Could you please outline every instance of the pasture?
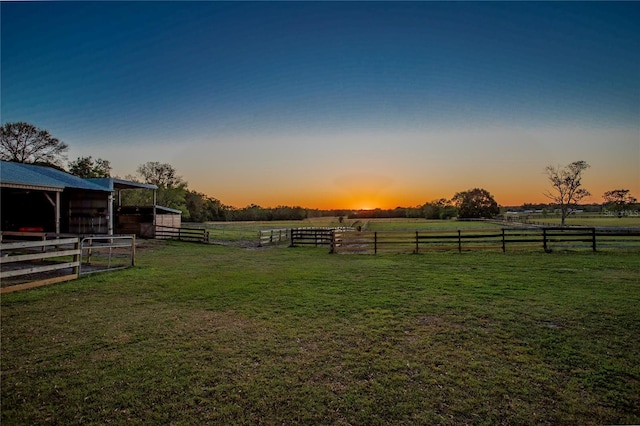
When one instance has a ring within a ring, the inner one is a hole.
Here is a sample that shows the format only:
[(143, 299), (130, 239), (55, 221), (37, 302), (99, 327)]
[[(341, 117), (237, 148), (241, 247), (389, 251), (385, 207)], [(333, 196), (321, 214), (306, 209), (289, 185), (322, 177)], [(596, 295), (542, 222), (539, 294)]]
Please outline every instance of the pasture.
[(473, 252), (352, 256), (329, 255), (324, 248), (292, 248), (244, 249), (224, 246), (152, 241), (138, 252), (137, 267), (1, 297), (2, 424), (339, 424), (640, 424), (640, 257), (630, 252), (528, 253)]
[[(441, 220), (414, 219), (404, 218), (376, 219), (352, 219), (344, 218), (341, 223), (337, 217), (321, 217), (307, 219), (300, 221), (262, 221), (240, 222), (208, 222), (204, 224), (185, 224), (185, 226), (196, 227), (204, 227), (209, 233), (211, 240), (217, 242), (226, 242), (257, 241), (259, 231), (274, 229), (311, 228), (353, 226), (354, 227), (361, 226), (363, 230), (376, 231), (414, 231), (461, 230), (486, 228), (491, 229), (501, 229), (505, 224), (477, 221)], [(570, 216), (567, 220), (567, 226), (608, 227), (640, 227), (640, 217), (611, 217), (600, 215), (585, 215)], [(552, 215), (544, 217), (540, 215), (524, 215), (519, 219), (535, 225), (554, 226), (560, 226), (560, 218)]]

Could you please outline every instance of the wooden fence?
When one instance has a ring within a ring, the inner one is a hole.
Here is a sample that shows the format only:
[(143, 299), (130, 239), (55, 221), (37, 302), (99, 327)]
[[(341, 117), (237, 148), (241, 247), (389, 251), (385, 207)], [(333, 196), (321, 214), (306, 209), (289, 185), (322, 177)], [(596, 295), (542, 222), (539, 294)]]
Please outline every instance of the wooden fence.
[[(72, 280), (82, 275), (117, 270), (135, 265), (135, 235), (71, 237), (63, 237), (53, 234), (32, 233), (28, 235), (16, 235), (10, 232), (3, 232), (3, 241), (0, 245), (0, 268), (1, 294)], [(20, 237), (21, 241), (10, 241), (7, 237), (13, 238)], [(28, 238), (37, 238), (39, 241), (23, 241)]]
[(258, 246), (261, 247), (269, 245), (276, 245), (290, 240), (291, 230), (289, 229), (273, 229), (269, 230), (262, 230), (258, 231)]
[[(24, 241), (5, 243), (0, 243), (0, 278), (3, 282), (3, 286), (0, 290), (1, 293), (5, 293), (76, 279), (79, 273), (81, 251), (79, 238), (63, 238), (59, 239), (38, 241)], [(22, 276), (27, 282), (6, 286), (8, 280)]]
[(170, 227), (164, 226), (156, 226), (155, 231), (155, 239), (175, 239), (183, 241), (200, 242), (209, 243), (209, 234), (207, 230), (203, 228)]
[(384, 252), (400, 252), (417, 253), (440, 250), (445, 251), (495, 250), (504, 252), (525, 249), (541, 249), (546, 251), (559, 250), (590, 250), (595, 251), (599, 248), (640, 249), (640, 230), (617, 231), (613, 230), (601, 230), (594, 228), (560, 228), (514, 229), (505, 228), (503, 229), (481, 229), (426, 231), (367, 231), (363, 232), (347, 231), (334, 231), (331, 246), (331, 253), (367, 253), (374, 254)]
[(353, 229), (349, 228), (292, 228), (290, 231), (290, 246), (293, 247), (304, 245), (310, 246), (311, 245), (316, 247), (323, 246), (331, 247), (333, 245), (335, 232), (345, 232)]

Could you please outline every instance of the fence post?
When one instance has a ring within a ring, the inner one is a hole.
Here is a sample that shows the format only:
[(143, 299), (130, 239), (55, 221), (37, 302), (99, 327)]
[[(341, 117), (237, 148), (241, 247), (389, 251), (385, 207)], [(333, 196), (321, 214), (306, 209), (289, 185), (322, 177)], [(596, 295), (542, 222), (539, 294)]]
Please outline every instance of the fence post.
[(330, 254), (333, 254), (335, 251), (335, 239), (336, 241), (335, 235), (336, 231), (334, 228), (331, 232), (331, 237), (330, 250)]
[(593, 252), (596, 252), (596, 231), (595, 227), (593, 228), (592, 229), (592, 246)]
[(377, 254), (377, 231), (374, 231), (374, 254)]
[(416, 254), (419, 253), (419, 236), (418, 238), (419, 233), (417, 230), (415, 233), (415, 252)]
[(73, 257), (73, 261), (75, 265), (72, 269), (72, 274), (76, 275), (76, 279), (79, 275), (80, 269), (80, 261), (81, 245), (80, 238), (77, 238), (77, 239), (74, 245), (74, 249), (78, 252)]
[(547, 243), (547, 239), (546, 228), (543, 228), (543, 248), (545, 252), (548, 252)]
[(502, 230), (502, 250), (504, 254), (506, 251), (505, 233), (505, 229), (503, 227)]
[(87, 265), (91, 265), (92, 248), (91, 248), (93, 244), (93, 238), (89, 239), (89, 245), (87, 257)]
[(133, 234), (131, 244), (132, 244), (131, 255), (131, 265), (132, 267), (135, 266), (136, 247), (136, 238), (135, 234)]
[(294, 247), (295, 245), (295, 228), (291, 228), (291, 232), (290, 245), (289, 247)]
[(460, 254), (461, 252), (461, 230), (459, 230), (457, 231), (458, 235), (458, 248)]

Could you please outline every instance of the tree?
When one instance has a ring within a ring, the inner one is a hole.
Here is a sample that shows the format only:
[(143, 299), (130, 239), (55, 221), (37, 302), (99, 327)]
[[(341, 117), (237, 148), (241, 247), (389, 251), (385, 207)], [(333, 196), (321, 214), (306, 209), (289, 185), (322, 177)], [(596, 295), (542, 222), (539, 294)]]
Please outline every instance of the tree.
[(461, 218), (491, 218), (499, 213), (499, 208), (497, 203), (491, 194), (484, 189), (475, 188), (462, 192), (456, 193), (452, 199), (453, 204), (458, 208), (458, 216)]
[(156, 185), (158, 187), (157, 194), (157, 204), (167, 207), (182, 210), (185, 215), (188, 214), (185, 197), (187, 190), (187, 183), (177, 173), (174, 167), (167, 163), (152, 162), (148, 162), (141, 165), (137, 168), (137, 172), (144, 183)]
[(21, 122), (7, 123), (0, 129), (0, 159), (14, 162), (45, 165), (52, 165), (60, 167), (65, 157), (64, 152), (68, 151), (68, 146), (63, 142), (58, 139), (53, 137), (48, 131), (37, 128), (29, 123)]
[[(156, 204), (162, 206), (181, 210), (186, 218), (190, 214), (186, 204), (187, 182), (183, 181), (171, 164), (155, 162), (148, 162), (137, 167), (137, 175), (129, 175), (125, 176), (126, 180), (156, 185), (158, 188), (156, 192)], [(146, 190), (126, 190), (121, 195), (121, 199), (122, 205), (150, 205), (152, 201), (150, 191)]]
[(618, 212), (620, 213), (636, 203), (637, 199), (630, 194), (630, 190), (626, 189), (618, 189), (614, 190), (608, 191), (603, 194), (604, 203), (608, 208)]
[(219, 200), (196, 191), (187, 190), (185, 197), (185, 201), (189, 216), (184, 219), (195, 222), (217, 221), (226, 220), (226, 215), (227, 207), (222, 204)]
[(80, 157), (76, 160), (69, 163), (69, 172), (76, 176), (84, 178), (106, 178), (111, 177), (111, 166), (109, 161), (98, 158), (94, 162), (93, 157), (90, 156), (86, 157)]
[(555, 203), (561, 209), (561, 225), (564, 226), (566, 217), (571, 213), (572, 207), (576, 206), (583, 199), (591, 195), (586, 189), (581, 188), (583, 173), (590, 165), (584, 161), (576, 161), (564, 167), (558, 166), (546, 166), (545, 171), (548, 179), (552, 186), (553, 191), (547, 191), (544, 195)]
[(186, 182), (183, 181), (181, 176), (178, 176), (176, 170), (169, 163), (148, 162), (141, 165), (137, 168), (137, 173), (142, 179), (144, 183), (153, 184), (161, 188), (170, 188), (182, 186), (186, 186)]
[(423, 214), (426, 219), (448, 219), (452, 217), (455, 217), (457, 213), (456, 208), (452, 205), (450, 201), (443, 198), (425, 203), (422, 207)]

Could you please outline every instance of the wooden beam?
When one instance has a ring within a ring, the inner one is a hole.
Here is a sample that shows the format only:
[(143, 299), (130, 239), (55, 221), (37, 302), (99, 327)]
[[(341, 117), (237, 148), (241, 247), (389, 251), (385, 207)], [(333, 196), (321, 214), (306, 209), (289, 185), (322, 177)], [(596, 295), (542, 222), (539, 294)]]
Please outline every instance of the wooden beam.
[(37, 260), (48, 258), (66, 256), (74, 256), (79, 254), (79, 250), (75, 249), (71, 250), (55, 251), (50, 252), (29, 254), (0, 257), (0, 264), (6, 264), (10, 263)]
[(63, 276), (51, 278), (29, 283), (19, 284), (7, 287), (0, 289), (0, 294), (3, 294), (18, 291), (39, 287), (51, 284), (63, 282), (73, 280), (79, 277), (76, 275), (72, 274)]
[(0, 251), (5, 251), (7, 250), (18, 249), (36, 247), (57, 245), (61, 245), (76, 244), (79, 239), (74, 237), (75, 238), (69, 238), (52, 240), (42, 241), (25, 241), (10, 243), (0, 243)]

